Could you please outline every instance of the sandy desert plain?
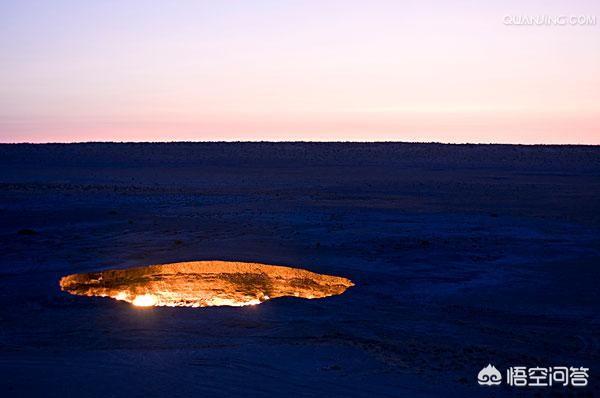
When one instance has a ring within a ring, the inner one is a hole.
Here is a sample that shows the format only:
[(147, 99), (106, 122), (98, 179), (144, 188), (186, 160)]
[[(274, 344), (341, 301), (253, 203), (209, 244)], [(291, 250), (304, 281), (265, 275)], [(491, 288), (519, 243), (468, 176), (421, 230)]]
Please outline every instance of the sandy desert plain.
[[(91, 143), (87, 144), (0, 145), (0, 395), (20, 397), (145, 397), (162, 396), (227, 397), (231, 396), (306, 397), (598, 396), (600, 387), (600, 146), (457, 145), (386, 143), (220, 143), (122, 144)], [(68, 274), (195, 260), (229, 260), (284, 265), (351, 279), (354, 285), (342, 294), (316, 300), (282, 297), (251, 306), (191, 308), (158, 307), (142, 308), (107, 298), (74, 296), (60, 290), (59, 279)], [(583, 366), (591, 368), (589, 386), (583, 389), (563, 388), (521, 389), (507, 386), (485, 387), (477, 385), (477, 372), (489, 363), (505, 370), (509, 366)]]

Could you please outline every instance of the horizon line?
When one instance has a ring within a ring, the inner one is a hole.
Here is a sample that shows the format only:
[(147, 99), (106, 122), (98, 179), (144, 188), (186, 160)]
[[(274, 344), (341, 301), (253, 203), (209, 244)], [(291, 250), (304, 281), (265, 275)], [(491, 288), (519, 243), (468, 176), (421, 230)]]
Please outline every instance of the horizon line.
[(58, 141), (36, 142), (22, 141), (24, 142), (0, 142), (0, 145), (73, 145), (96, 144), (258, 144), (263, 143), (286, 144), (407, 144), (450, 145), (475, 145), (488, 146), (492, 145), (505, 146), (586, 146), (595, 147), (600, 146), (600, 144), (578, 143), (522, 143), (500, 142), (452, 142), (430, 141), (406, 141), (384, 140), (364, 141), (350, 140), (346, 141), (338, 140), (310, 140), (306, 141), (302, 140), (213, 140), (181, 141), (176, 140), (172, 141), (74, 141), (62, 142)]

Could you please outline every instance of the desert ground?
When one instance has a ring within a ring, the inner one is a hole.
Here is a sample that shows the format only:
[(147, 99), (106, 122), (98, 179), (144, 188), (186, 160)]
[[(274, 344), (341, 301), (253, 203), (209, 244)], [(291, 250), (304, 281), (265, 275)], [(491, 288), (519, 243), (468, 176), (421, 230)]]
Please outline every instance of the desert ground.
[[(8, 397), (151, 397), (155, 396), (184, 397), (346, 397), (559, 396), (593, 396), (600, 392), (600, 146), (549, 146), (321, 143), (220, 143), (92, 144), (0, 145), (0, 395)], [(74, 296), (60, 290), (59, 279), (68, 274), (195, 260), (245, 261), (296, 267), (319, 273), (349, 278), (355, 285), (341, 295), (312, 300), (284, 297), (245, 307), (172, 308), (164, 307), (139, 308), (108, 298)], [(477, 372), (489, 363), (504, 369), (510, 366), (589, 366), (591, 384), (584, 389), (487, 387), (477, 385)]]

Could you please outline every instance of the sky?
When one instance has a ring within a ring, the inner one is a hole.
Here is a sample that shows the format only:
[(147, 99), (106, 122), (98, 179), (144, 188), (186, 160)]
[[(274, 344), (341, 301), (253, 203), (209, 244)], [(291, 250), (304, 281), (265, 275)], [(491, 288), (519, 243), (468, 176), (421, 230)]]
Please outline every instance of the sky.
[[(405, 141), (463, 143), (543, 143), (600, 144), (600, 1), (398, 1), (174, 0), (170, 1), (108, 0), (1, 0), (0, 5), (0, 142), (162, 141), (265, 141)], [(515, 25), (518, 18), (544, 16), (555, 17), (583, 16), (596, 18), (596, 24)]]

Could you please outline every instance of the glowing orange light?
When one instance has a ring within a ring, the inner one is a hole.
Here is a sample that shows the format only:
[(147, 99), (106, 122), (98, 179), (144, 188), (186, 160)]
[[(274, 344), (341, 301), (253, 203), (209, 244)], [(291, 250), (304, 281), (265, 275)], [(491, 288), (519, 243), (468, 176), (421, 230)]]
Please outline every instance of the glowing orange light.
[(243, 306), (256, 305), (273, 298), (289, 296), (311, 299), (342, 294), (345, 290), (354, 285), (351, 281), (342, 277), (318, 274), (302, 269), (253, 263), (214, 261), (191, 262), (157, 265), (119, 270), (108, 270), (97, 273), (75, 274), (63, 277), (60, 282), (61, 289), (75, 295), (110, 297), (117, 300), (126, 301), (140, 307), (159, 306), (180, 306), (195, 307), (218, 306)]
[(128, 294), (125, 292), (118, 292), (114, 297), (115, 299), (123, 301), (126, 301)]
[(146, 294), (144, 295), (140, 295), (135, 297), (132, 302), (133, 305), (143, 307), (147, 307), (156, 305), (157, 301), (157, 300), (156, 296), (150, 294)]

